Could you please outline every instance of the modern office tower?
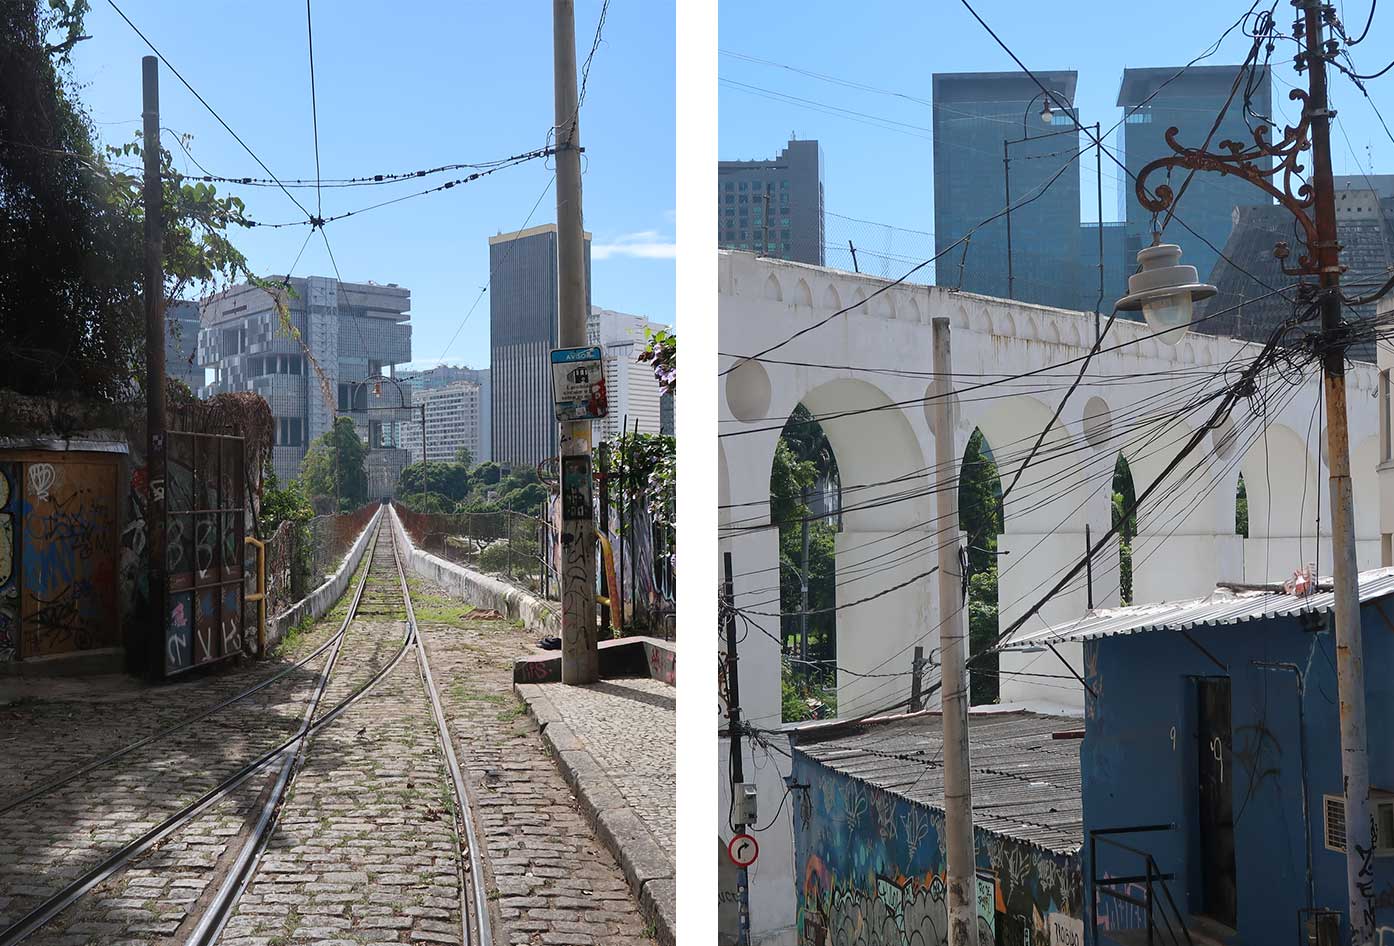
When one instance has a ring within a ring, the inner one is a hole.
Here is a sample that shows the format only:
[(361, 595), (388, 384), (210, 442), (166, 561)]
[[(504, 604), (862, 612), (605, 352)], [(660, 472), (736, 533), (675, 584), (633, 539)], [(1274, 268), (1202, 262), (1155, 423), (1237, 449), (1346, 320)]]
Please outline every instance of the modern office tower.
[(659, 433), (662, 426), (662, 412), (659, 389), (651, 364), (636, 360), (647, 344), (646, 330), (657, 331), (668, 327), (642, 317), (595, 307), (588, 322), (588, 343), (602, 346), (604, 372), (608, 401), (608, 416), (593, 423), (593, 438), (595, 442), (610, 440), (626, 432)]
[(411, 422), (402, 424), (402, 446), (410, 455), (412, 464), (422, 462), (422, 430), (420, 406), (425, 405), (426, 460), (430, 462), (454, 462), (460, 447), (468, 449), (472, 458), (478, 463), (481, 444), (482, 387), (477, 382), (459, 380), (443, 386), (430, 388), (417, 392), (414, 399), (417, 410)]
[[(936, 284), (1000, 297), (1076, 309), (1085, 280), (1098, 277), (1080, 246), (1080, 176), (1074, 160), (1082, 139), (1074, 126), (1075, 71), (1037, 73), (1048, 94), (1021, 72), (935, 74), (932, 79), (935, 222)], [(1013, 204), (1009, 220), (1004, 211)]]
[[(1164, 140), (1168, 129), (1176, 127), (1178, 144), (1195, 149), (1203, 146), (1232, 89), (1240, 66), (1204, 66), (1125, 69), (1117, 101), (1126, 116), (1121, 132), (1121, 159), (1130, 174), (1125, 175), (1113, 164), (1114, 175), (1128, 179), (1121, 182), (1128, 256), (1134, 264), (1137, 250), (1151, 243), (1154, 216), (1136, 198), (1133, 179), (1150, 161), (1174, 153)], [(1182, 246), (1182, 263), (1195, 266), (1201, 275), (1211, 272), (1218, 258), (1217, 251), (1230, 235), (1234, 208), (1254, 205), (1261, 192), (1238, 177), (1197, 171), (1176, 208), (1180, 220), (1173, 220), (1165, 229), (1165, 240)], [(1253, 144), (1252, 130), (1265, 122), (1256, 116), (1272, 116), (1271, 81), (1266, 67), (1240, 87), (1206, 149), (1218, 153), (1225, 140)], [(1149, 187), (1168, 182), (1166, 171), (1155, 172), (1146, 182)], [(1187, 172), (1172, 171), (1169, 184), (1178, 191)], [(1276, 118), (1279, 128), (1268, 140), (1281, 139), (1282, 118)], [(1271, 167), (1271, 158), (1254, 162), (1262, 168)]]
[(414, 391), (423, 392), (443, 387), (461, 381), (469, 381), (480, 385), (480, 425), (478, 450), (472, 451), (475, 462), (480, 463), (491, 460), (491, 405), (492, 385), (491, 368), (477, 369), (464, 366), (441, 365), (430, 369), (398, 372), (397, 377), (410, 384)]
[[(1238, 206), (1232, 210), (1232, 229), (1223, 246), (1224, 255), (1243, 266), (1243, 271), (1217, 257), (1208, 279), (1219, 291), (1197, 311), (1196, 331), (1265, 342), (1280, 323), (1293, 315), (1291, 295), (1274, 295), (1270, 289), (1295, 285), (1296, 278), (1285, 275), (1273, 253), (1276, 242), (1286, 241), (1290, 248), (1289, 266), (1306, 250), (1295, 241), (1291, 212), (1279, 205)], [(1394, 176), (1335, 176), (1337, 231), (1342, 264), (1348, 268), (1340, 280), (1352, 295), (1372, 291), (1394, 274)], [(1353, 344), (1349, 352), (1354, 359), (1374, 363), (1376, 354), (1373, 339)], [(1353, 307), (1354, 316), (1375, 317), (1375, 304)]]
[(183, 381), (196, 396), (204, 382), (204, 372), (197, 363), (197, 349), (200, 326), (199, 304), (191, 301), (174, 301), (167, 304), (165, 311), (166, 331), (165, 370), (166, 376)]
[(721, 248), (753, 251), (764, 255), (819, 265), (824, 265), (825, 253), (823, 162), (822, 150), (816, 140), (791, 140), (773, 160), (739, 160), (718, 162), (718, 237)]
[[(557, 228), (553, 223), (490, 238), (491, 400), (491, 459), (505, 465), (532, 465), (558, 453), (558, 427), (555, 417), (549, 352), (558, 347), (558, 295)], [(590, 234), (585, 235), (587, 313), (590, 299)]]
[(282, 297), (298, 339), (283, 326), (270, 293), (245, 283), (215, 295), (202, 304), (197, 361), (207, 374), (201, 396), (233, 391), (254, 391), (266, 398), (276, 419), (272, 467), (283, 482), (296, 476), (309, 443), (330, 429), (336, 413), (351, 416), (371, 451), (383, 448), (385, 427), (410, 417), (394, 387), (386, 384), (379, 395), (368, 378), (392, 373), (395, 365), (411, 361), (410, 291), (394, 284), (342, 283), (331, 277), (291, 277), (291, 292)]

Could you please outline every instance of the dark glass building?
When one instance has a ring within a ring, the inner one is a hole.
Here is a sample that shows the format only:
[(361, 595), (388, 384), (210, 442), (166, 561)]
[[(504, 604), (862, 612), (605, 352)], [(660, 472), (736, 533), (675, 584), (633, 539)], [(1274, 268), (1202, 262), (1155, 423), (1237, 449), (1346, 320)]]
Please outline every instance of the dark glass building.
[[(1083, 284), (1097, 283), (1097, 255), (1081, 261), (1080, 176), (1073, 162), (1081, 143), (1074, 125), (1075, 71), (1037, 73), (1049, 96), (1022, 72), (934, 74), (933, 79), (933, 132), (936, 284), (994, 296), (1069, 308), (1079, 308)], [(1010, 205), (1018, 205), (1011, 211), (1011, 256), (1009, 265), (1006, 217), (982, 223)], [(972, 232), (966, 249), (958, 241)], [(1048, 99), (1049, 115), (1041, 114)]]
[[(1183, 72), (1181, 66), (1124, 70), (1117, 103), (1127, 116), (1120, 132), (1121, 159), (1130, 173), (1121, 195), (1125, 210), (1127, 251), (1134, 262), (1137, 250), (1151, 242), (1153, 214), (1141, 205), (1135, 194), (1134, 178), (1149, 161), (1174, 153), (1164, 140), (1167, 129), (1175, 127), (1179, 145), (1200, 148), (1231, 90), (1241, 66), (1223, 65), (1203, 67), (1193, 66)], [(1176, 210), (1185, 225), (1174, 220), (1166, 227), (1165, 240), (1182, 246), (1182, 263), (1193, 265), (1202, 276), (1211, 272), (1231, 231), (1233, 211), (1237, 206), (1254, 205), (1262, 192), (1240, 178), (1209, 172), (1196, 172)], [(1206, 150), (1219, 153), (1224, 140), (1253, 144), (1252, 128), (1265, 123), (1254, 115), (1271, 116), (1271, 79), (1266, 67), (1255, 75), (1249, 96), (1250, 115), (1244, 112), (1245, 89), (1240, 87)], [(1169, 182), (1174, 190), (1179, 190), (1187, 172), (1172, 171)], [(1169, 181), (1165, 172), (1157, 172), (1146, 182), (1151, 187)], [(1263, 168), (1271, 167), (1271, 158), (1255, 162)]]
[[(548, 224), (490, 238), (491, 456), (496, 463), (529, 466), (558, 453), (558, 426), (555, 420), (549, 354), (558, 344), (558, 310), (557, 225)], [(587, 317), (590, 310), (590, 234), (585, 235)]]
[(824, 204), (822, 151), (816, 140), (791, 140), (774, 160), (720, 161), (718, 172), (718, 237), (721, 248), (752, 251), (763, 255), (824, 266)]

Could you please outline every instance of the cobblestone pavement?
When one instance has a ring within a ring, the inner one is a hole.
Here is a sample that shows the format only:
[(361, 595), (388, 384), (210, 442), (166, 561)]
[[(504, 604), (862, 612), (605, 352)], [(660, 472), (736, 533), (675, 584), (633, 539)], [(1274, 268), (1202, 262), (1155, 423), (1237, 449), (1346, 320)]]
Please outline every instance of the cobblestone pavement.
[[(5, 928), (58, 889), (214, 786), (222, 778), (295, 732), (325, 658), (321, 656), (243, 701), (178, 734), (138, 750), (43, 797), (0, 815), (0, 929)], [(347, 597), (324, 620), (287, 642), (276, 657), (186, 678), (176, 683), (151, 687), (127, 677), (103, 678), (77, 687), (74, 680), (28, 681), (14, 688), (23, 695), (0, 708), (0, 755), (14, 754), (21, 764), (0, 767), (0, 805), (131, 742), (184, 720), (274, 675), (333, 636), (347, 610)], [(227, 856), (241, 845), (230, 844), (244, 829), (268, 777), (256, 776), (125, 870), (110, 878), (27, 941), (47, 946), (154, 942), (175, 935)]]
[(652, 932), (640, 913), (617, 863), (594, 833), (512, 687), (513, 659), (535, 651), (535, 635), (500, 620), (472, 621), (434, 584), (411, 578), (415, 607), (459, 754), (471, 786), (478, 828), (489, 862), (490, 892), (498, 909), (496, 944), (543, 944), (547, 946), (617, 946), (652, 943)]
[(563, 721), (608, 776), (669, 858), (675, 861), (676, 841), (675, 782), (676, 751), (675, 740), (675, 689), (662, 681), (644, 678), (610, 680), (586, 687), (572, 687), (555, 684), (542, 687)]

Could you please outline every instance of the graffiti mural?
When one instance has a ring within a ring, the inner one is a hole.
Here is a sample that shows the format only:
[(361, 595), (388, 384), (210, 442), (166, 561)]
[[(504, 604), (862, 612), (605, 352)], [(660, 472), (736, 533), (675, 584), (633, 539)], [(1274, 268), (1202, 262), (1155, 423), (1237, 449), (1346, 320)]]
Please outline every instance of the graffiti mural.
[[(796, 789), (795, 822), (796, 869), (799, 880), (797, 925), (801, 946), (941, 946), (948, 938), (943, 813), (840, 773), (796, 753), (792, 780), (808, 788)], [(1083, 917), (1083, 887), (1079, 855), (1058, 853), (979, 830), (976, 834), (977, 875), (976, 900), (980, 943), (1049, 944), (1052, 914), (1076, 920)]]
[(17, 640), (20, 652), (25, 658), (116, 646), (120, 641), (117, 605), (116, 458), (103, 455), (62, 454), (49, 461), (15, 464), (24, 469), (23, 492), (11, 528), (18, 531), (19, 622), (21, 630)]
[(19, 631), (18, 552), (20, 490), (18, 486), (19, 465), (10, 463), (0, 463), (0, 662), (12, 661), (16, 658)]

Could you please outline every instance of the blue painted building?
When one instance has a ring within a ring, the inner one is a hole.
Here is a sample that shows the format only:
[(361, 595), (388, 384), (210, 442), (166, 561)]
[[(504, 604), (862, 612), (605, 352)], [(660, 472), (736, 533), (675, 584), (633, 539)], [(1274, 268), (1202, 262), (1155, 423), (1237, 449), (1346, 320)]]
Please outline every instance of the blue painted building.
[[(937, 713), (921, 713), (853, 724), (835, 723), (800, 727), (793, 737), (790, 803), (793, 811), (799, 942), (802, 946), (939, 946), (947, 941), (941, 716)], [(1082, 832), (1080, 801), (1078, 720), (1020, 712), (974, 712), (969, 729), (975, 827), (979, 945), (1019, 946), (1056, 943), (1078, 946), (1082, 939), (1084, 890), (1080, 859)]]
[[(1080, 755), (1083, 793), (1087, 924), (1097, 944), (1144, 942), (1149, 911), (1159, 931), (1156, 943), (1185, 942), (1179, 928), (1186, 925), (1193, 943), (1306, 944), (1308, 923), (1340, 923), (1339, 943), (1349, 942), (1347, 884), (1336, 662), (1329, 591), (1298, 598), (1278, 591), (1218, 592), (1202, 600), (1108, 610), (1013, 642), (1021, 650), (1064, 641), (1082, 641), (1086, 684), (1086, 733)], [(1394, 646), (1394, 568), (1363, 573), (1360, 581), (1369, 759), (1376, 841), (1368, 861), (1369, 910), (1374, 911), (1378, 943), (1394, 942)]]

